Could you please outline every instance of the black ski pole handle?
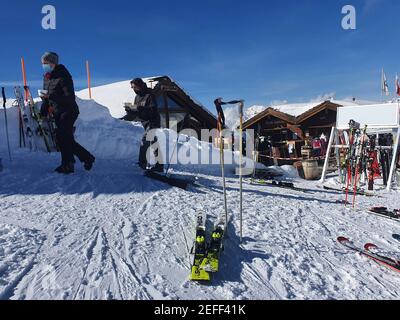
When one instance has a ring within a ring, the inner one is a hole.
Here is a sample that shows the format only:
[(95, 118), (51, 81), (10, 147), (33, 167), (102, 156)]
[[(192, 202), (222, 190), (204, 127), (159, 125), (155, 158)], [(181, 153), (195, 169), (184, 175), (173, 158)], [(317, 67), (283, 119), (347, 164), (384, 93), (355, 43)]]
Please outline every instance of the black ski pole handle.
[(222, 103), (222, 98), (217, 98), (216, 100), (215, 98), (214, 104), (215, 104), (218, 116), (218, 126), (220, 127), (220, 131), (225, 125), (225, 118), (224, 113), (222, 107), (222, 105), (226, 104), (223, 101)]
[(3, 104), (3, 108), (7, 107), (6, 106), (6, 102), (5, 89), (6, 88), (2, 87), (2, 92)]
[(237, 104), (242, 103), (245, 101), (243, 100), (234, 100), (232, 101), (227, 102), (224, 104)]
[(223, 113), (222, 106), (223, 105), (226, 103), (222, 102), (222, 98), (218, 98), (216, 99), (215, 99), (214, 103), (216, 107), (217, 111), (218, 114)]

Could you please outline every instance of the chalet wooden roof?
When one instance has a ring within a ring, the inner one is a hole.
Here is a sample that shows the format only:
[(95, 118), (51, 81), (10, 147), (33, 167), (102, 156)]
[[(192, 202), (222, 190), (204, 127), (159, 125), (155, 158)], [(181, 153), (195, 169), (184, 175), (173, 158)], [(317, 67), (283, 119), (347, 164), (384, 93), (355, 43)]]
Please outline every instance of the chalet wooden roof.
[(311, 109), (300, 115), (296, 118), (296, 124), (300, 124), (317, 114), (324, 110), (328, 109), (331, 110), (336, 111), (338, 107), (342, 107), (342, 105), (337, 104), (330, 101), (324, 101), (324, 102)]
[(176, 83), (172, 79), (167, 76), (163, 76), (150, 79), (157, 83), (153, 90), (156, 95), (159, 94), (167, 93), (168, 96), (184, 108), (198, 119), (204, 123), (210, 129), (217, 127), (217, 118), (206, 108), (196, 101), (190, 96)]
[(289, 123), (294, 124), (296, 123), (296, 119), (294, 116), (281, 112), (270, 107), (243, 123), (243, 129), (246, 129), (261, 121), (266, 118), (266, 117), (271, 115), (284, 121)]
[(268, 116), (273, 116), (282, 120), (292, 125), (298, 125), (322, 111), (328, 109), (336, 111), (338, 107), (341, 107), (341, 105), (334, 103), (330, 101), (325, 101), (296, 117), (292, 115), (282, 112), (270, 107), (253, 117), (247, 120), (243, 125), (243, 129), (247, 129), (266, 118)]

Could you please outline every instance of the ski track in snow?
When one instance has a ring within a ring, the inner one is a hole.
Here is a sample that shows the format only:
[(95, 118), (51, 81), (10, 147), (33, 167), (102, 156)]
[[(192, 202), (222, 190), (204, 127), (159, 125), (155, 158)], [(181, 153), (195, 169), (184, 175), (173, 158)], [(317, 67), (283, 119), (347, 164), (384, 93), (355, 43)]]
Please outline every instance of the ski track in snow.
[[(342, 194), (317, 188), (315, 182), (299, 182), (300, 186), (310, 189), (307, 193), (279, 188), (244, 184), (244, 242), (240, 245), (238, 213), (239, 203), (237, 179), (228, 175), (227, 183), (229, 211), (234, 216), (230, 224), (221, 263), (221, 270), (207, 286), (188, 281), (190, 261), (188, 250), (192, 245), (196, 212), (203, 209), (207, 214), (207, 225), (211, 228), (217, 217), (223, 210), (221, 179), (212, 175), (200, 174), (200, 182), (204, 186), (186, 191), (170, 187), (145, 177), (130, 161), (98, 160), (92, 172), (85, 172), (78, 163), (76, 173), (70, 176), (59, 176), (51, 171), (51, 165), (57, 166), (57, 156), (22, 152), (14, 156), (21, 160), (28, 154), (31, 160), (20, 167), (16, 160), (0, 174), (0, 298), (5, 299), (255, 299), (400, 299), (400, 281), (398, 274), (346, 249), (335, 241), (338, 236), (347, 236), (360, 246), (367, 242), (373, 242), (392, 252), (400, 251), (399, 243), (391, 235), (400, 232), (399, 222), (380, 218), (335, 202), (344, 198)], [(384, 193), (378, 203), (400, 208), (398, 192)], [(377, 199), (359, 196), (357, 200), (359, 209), (378, 205)]]

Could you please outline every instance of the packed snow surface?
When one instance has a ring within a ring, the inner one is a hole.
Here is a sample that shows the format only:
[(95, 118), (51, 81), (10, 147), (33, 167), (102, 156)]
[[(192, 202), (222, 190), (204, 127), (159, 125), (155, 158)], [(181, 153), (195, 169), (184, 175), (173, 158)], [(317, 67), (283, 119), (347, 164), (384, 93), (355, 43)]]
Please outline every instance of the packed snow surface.
[[(400, 242), (392, 238), (393, 233), (400, 234), (399, 222), (367, 214), (365, 209), (379, 205), (388, 205), (392, 208), (400, 208), (399, 192), (377, 191), (381, 198), (358, 196), (356, 210), (339, 203), (345, 197), (341, 193), (321, 189), (317, 182), (306, 182), (295, 176), (289, 168), (280, 169), (298, 186), (305, 188), (305, 192), (251, 184), (245, 178), (243, 207), (244, 225), (244, 238), (241, 244), (239, 238), (239, 184), (232, 165), (227, 166), (227, 195), (230, 218), (220, 271), (207, 286), (188, 281), (191, 258), (189, 254), (193, 239), (196, 214), (200, 211), (206, 212), (209, 230), (223, 210), (222, 184), (219, 165), (172, 165), (174, 173), (198, 176), (197, 184), (184, 191), (145, 177), (135, 163), (143, 129), (138, 125), (120, 121), (112, 117), (108, 109), (92, 101), (78, 100), (82, 112), (77, 125), (76, 139), (96, 155), (97, 160), (92, 171), (86, 172), (78, 162), (75, 173), (69, 176), (58, 175), (52, 171), (59, 163), (59, 154), (30, 151), (18, 148), (17, 112), (14, 108), (8, 109), (11, 126), (13, 162), (9, 162), (4, 141), (4, 122), (0, 120), (0, 153), (4, 168), (0, 176), (0, 298), (7, 299), (272, 299), (400, 299), (400, 279), (397, 273), (343, 247), (335, 240), (339, 236), (348, 236), (360, 247), (367, 242), (372, 242), (391, 252), (400, 252)], [(193, 138), (182, 138), (177, 149), (186, 152), (196, 150), (218, 156), (218, 150), (207, 148), (208, 144), (198, 142)], [(335, 176), (331, 174), (329, 183), (335, 184)]]

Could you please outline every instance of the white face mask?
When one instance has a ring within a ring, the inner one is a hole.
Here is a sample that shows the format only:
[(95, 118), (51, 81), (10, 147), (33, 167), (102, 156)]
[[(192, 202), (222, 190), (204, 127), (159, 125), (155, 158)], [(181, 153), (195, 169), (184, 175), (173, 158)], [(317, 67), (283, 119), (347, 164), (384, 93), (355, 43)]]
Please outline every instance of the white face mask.
[(49, 64), (42, 64), (43, 69), (45, 73), (49, 73), (53, 71), (53, 67)]

